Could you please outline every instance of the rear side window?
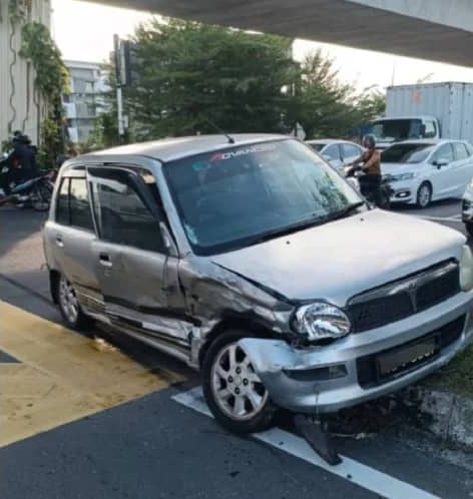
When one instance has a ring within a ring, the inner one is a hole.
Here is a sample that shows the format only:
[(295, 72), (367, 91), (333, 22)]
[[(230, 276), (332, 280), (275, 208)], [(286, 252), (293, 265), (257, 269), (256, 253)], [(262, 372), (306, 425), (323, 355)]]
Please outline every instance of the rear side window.
[(455, 153), (455, 159), (458, 160), (463, 160), (468, 158), (470, 154), (465, 145), (465, 144), (459, 142), (453, 144), (454, 149)]
[(94, 231), (92, 215), (87, 188), (86, 178), (63, 178), (59, 191), (56, 209), (56, 222), (62, 225), (66, 225), (87, 230)]
[(131, 181), (126, 176), (118, 174), (109, 178), (94, 176), (92, 184), (93, 192), (93, 203), (101, 239), (114, 243), (133, 247), (145, 250), (163, 253), (164, 249), (158, 222), (151, 212)]

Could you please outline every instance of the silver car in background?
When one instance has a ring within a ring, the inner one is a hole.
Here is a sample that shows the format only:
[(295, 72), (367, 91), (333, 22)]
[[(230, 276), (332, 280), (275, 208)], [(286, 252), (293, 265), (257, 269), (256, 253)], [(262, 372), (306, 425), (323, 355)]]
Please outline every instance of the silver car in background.
[(254, 432), (268, 427), (278, 406), (297, 413), (312, 414), (335, 411), (395, 391), (435, 371), (465, 347), (473, 332), (473, 258), (462, 234), (439, 225), (370, 208), (351, 187), (307, 146), (289, 137), (258, 135), (238, 135), (183, 138), (130, 146), (79, 157), (67, 162), (60, 172), (49, 217), (44, 229), (44, 247), (49, 270), (52, 296), (69, 328), (85, 328), (95, 319), (174, 356), (202, 371), (204, 393), (211, 410), (220, 423), (236, 432)]
[(314, 140), (309, 140), (305, 142), (316, 151), (334, 168), (339, 171), (343, 171), (343, 166), (353, 162), (363, 154), (364, 148), (353, 142), (341, 140), (327, 139), (318, 139)]

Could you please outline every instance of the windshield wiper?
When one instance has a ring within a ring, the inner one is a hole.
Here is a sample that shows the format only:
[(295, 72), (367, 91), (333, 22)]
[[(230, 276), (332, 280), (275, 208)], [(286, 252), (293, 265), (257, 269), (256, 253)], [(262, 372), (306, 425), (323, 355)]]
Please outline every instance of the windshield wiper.
[(325, 221), (337, 220), (338, 219), (343, 218), (349, 215), (354, 211), (363, 206), (366, 206), (366, 204), (363, 200), (358, 202), (354, 203), (347, 206), (341, 210), (338, 211), (334, 213), (328, 215), (325, 219)]

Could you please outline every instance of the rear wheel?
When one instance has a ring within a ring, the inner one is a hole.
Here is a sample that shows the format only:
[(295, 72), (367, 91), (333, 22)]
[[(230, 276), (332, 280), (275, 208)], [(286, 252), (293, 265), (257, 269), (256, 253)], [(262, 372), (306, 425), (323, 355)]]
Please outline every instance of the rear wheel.
[(74, 289), (72, 285), (65, 277), (61, 275), (57, 282), (58, 289), (57, 290), (57, 297), (59, 309), (62, 317), (67, 326), (72, 329), (79, 330), (87, 330), (91, 324), (91, 319), (82, 312)]
[(276, 409), (270, 398), (269, 394), (245, 352), (238, 345), (239, 340), (250, 335), (242, 331), (229, 331), (215, 340), (206, 354), (203, 366), (203, 384), (204, 394), (208, 405), (216, 419), (221, 425), (233, 432), (243, 434), (252, 433), (267, 430), (271, 425)]
[(427, 182), (423, 182), (425, 183), (422, 183), (418, 190), (417, 195), (417, 206), (422, 209), (426, 208), (430, 205), (432, 197), (432, 189), (431, 185)]

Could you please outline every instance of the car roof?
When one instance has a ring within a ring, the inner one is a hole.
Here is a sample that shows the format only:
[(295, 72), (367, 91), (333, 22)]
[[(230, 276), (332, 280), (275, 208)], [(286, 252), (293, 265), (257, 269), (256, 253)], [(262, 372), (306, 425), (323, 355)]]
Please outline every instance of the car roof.
[(453, 139), (409, 139), (411, 140), (407, 140), (395, 142), (391, 145), (402, 144), (423, 144), (430, 145), (434, 146), (439, 145), (446, 143), (459, 142), (465, 143), (465, 141)]
[(163, 162), (168, 162), (195, 155), (202, 154), (216, 150), (244, 145), (248, 145), (273, 140), (281, 140), (295, 138), (282, 135), (262, 134), (232, 134), (231, 137), (235, 143), (229, 143), (229, 138), (222, 134), (220, 135), (207, 135), (186, 137), (172, 138), (155, 141), (126, 145), (91, 153), (81, 158), (99, 159), (108, 156), (143, 156), (159, 160)]
[(356, 145), (356, 146), (361, 147), (360, 145), (355, 143), (355, 142), (339, 139), (315, 139), (313, 140), (307, 140), (306, 143), (311, 144), (329, 144), (340, 143)]

